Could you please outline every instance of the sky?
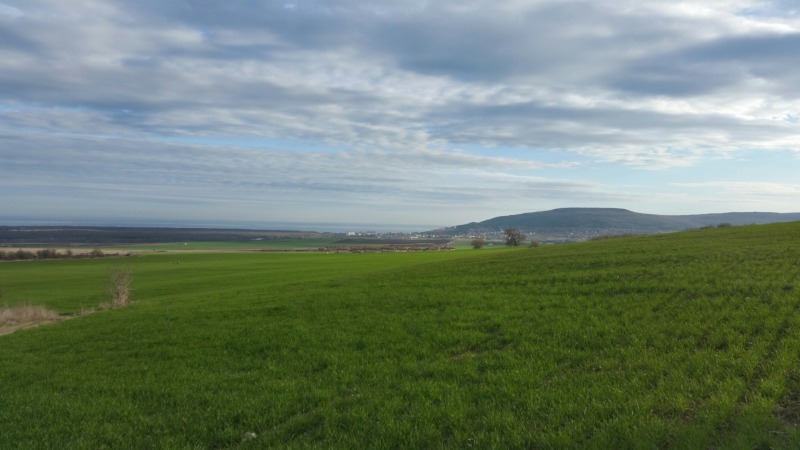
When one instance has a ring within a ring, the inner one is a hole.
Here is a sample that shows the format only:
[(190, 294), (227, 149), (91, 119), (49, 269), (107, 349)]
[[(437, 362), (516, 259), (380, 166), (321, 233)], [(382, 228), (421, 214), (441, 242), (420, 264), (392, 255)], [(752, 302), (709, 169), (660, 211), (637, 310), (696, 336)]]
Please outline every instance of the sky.
[(743, 211), (799, 212), (800, 201), (800, 4), (795, 0), (601, 0), (585, 1), (545, 0), (286, 0), (282, 1), (142, 0), (0, 0), (0, 224), (63, 223), (272, 227), (279, 225), (317, 229), (360, 226), (411, 231), (563, 207), (613, 207), (654, 214), (686, 214)]

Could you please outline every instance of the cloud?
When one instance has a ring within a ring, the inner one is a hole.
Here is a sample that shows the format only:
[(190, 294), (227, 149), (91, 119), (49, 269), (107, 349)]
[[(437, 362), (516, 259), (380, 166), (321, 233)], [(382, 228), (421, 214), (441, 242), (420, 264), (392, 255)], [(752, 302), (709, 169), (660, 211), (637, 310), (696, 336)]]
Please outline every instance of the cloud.
[(315, 211), (318, 221), (337, 221), (343, 211), (352, 211), (347, 216), (368, 223), (371, 217), (383, 218), (405, 212), (405, 222), (415, 223), (411, 214), (422, 206), (439, 208), (428, 214), (434, 224), (446, 224), (445, 218), (465, 207), (501, 211), (509, 206), (544, 198), (601, 197), (598, 184), (527, 176), (528, 171), (550, 168), (571, 168), (573, 164), (527, 161), (510, 158), (475, 155), (458, 151), (417, 150), (404, 153), (390, 151), (304, 152), (299, 153), (266, 149), (227, 148), (222, 153), (218, 147), (151, 142), (143, 148), (139, 140), (72, 137), (25, 139), (2, 137), (0, 147), (16, 149), (15, 153), (0, 154), (9, 163), (0, 168), (0, 173), (8, 196), (27, 192), (28, 205), (52, 203), (56, 193), (68, 197), (58, 202), (58, 209), (74, 203), (76, 212), (88, 198), (105, 214), (118, 216), (134, 212), (139, 208), (182, 214), (207, 220), (223, 208), (248, 208), (242, 217), (256, 217), (258, 210), (277, 221), (290, 221), (299, 214)]
[(768, 182), (742, 182), (720, 181), (708, 181), (710, 182), (687, 183), (675, 183), (675, 186), (697, 188), (705, 188), (724, 191), (732, 194), (750, 197), (795, 197), (800, 194), (800, 184), (792, 184)]
[[(318, 204), (335, 194), (336, 202), (389, 210), (403, 205), (462, 203), (482, 208), (498, 197), (531, 198), (594, 202), (637, 201), (617, 186), (616, 172), (631, 170), (685, 171), (745, 152), (799, 151), (797, 73), (800, 20), (793, 2), (733, 0), (712, 3), (610, 0), (592, 2), (532, 1), (332, 1), (248, 2), (242, 1), (126, 2), (109, 0), (69, 4), (52, 0), (6, 1), (0, 5), (0, 129), (4, 174), (15, 183), (17, 194), (40, 182), (39, 192), (73, 189), (140, 201), (184, 200), (260, 204)], [(59, 172), (93, 173), (79, 184)], [(609, 167), (617, 168), (601, 182), (586, 180)]]
[[(128, 4), (106, 2), (94, 7), (66, 7), (41, 2), (10, 28), (17, 38), (7, 40), (16, 51), (5, 60), (0, 82), (9, 88), (5, 101), (92, 110), (129, 126), (132, 133), (287, 136), (350, 145), (409, 147), (429, 143), (456, 143), (479, 123), (494, 122), (495, 133), (479, 130), (487, 144), (573, 149), (566, 135), (586, 134), (585, 142), (603, 149), (618, 144), (601, 140), (644, 120), (655, 131), (671, 129), (675, 118), (651, 107), (631, 108), (625, 94), (681, 101), (686, 97), (701, 97), (737, 87), (756, 76), (792, 83), (795, 72), (778, 70), (793, 61), (794, 36), (745, 36), (731, 32), (711, 42), (687, 23), (686, 15), (648, 3), (634, 8), (624, 3), (494, 3), (489, 15), (486, 2), (418, 4), (406, 9), (400, 3), (377, 7), (368, 2), (335, 2), (327, 8), (312, 2), (296, 2), (290, 10), (278, 4), (233, 3), (188, 2), (180, 6), (151, 3), (138, 8)], [(723, 9), (718, 16), (691, 18), (697, 29), (712, 26), (722, 34), (732, 13)], [(750, 55), (731, 60), (739, 48), (752, 48)], [(531, 143), (531, 135), (553, 136)], [(761, 91), (781, 90), (767, 82)], [(600, 117), (610, 122), (595, 129)], [(580, 97), (591, 104), (573, 104)], [(635, 130), (622, 137), (636, 139)], [(760, 49), (773, 49), (764, 57)], [(74, 38), (64, 43), (64, 34)]]

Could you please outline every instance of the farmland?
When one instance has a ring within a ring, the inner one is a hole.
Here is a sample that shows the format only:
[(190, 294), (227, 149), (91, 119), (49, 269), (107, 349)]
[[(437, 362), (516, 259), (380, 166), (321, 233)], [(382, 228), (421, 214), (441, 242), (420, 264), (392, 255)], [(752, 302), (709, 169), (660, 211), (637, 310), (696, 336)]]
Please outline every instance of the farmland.
[(122, 246), (111, 246), (114, 248), (133, 251), (178, 251), (217, 250), (281, 250), (304, 249), (314, 249), (331, 245), (338, 240), (333, 238), (308, 238), (304, 239), (296, 239), (266, 240), (243, 242), (207, 242), (203, 241), (199, 242), (159, 243)]
[(104, 302), (108, 266), (124, 264), (134, 268), (133, 306), (99, 313), (0, 337), (0, 448), (78, 447), (185, 448), (512, 448), (792, 448), (800, 445), (800, 222), (696, 231), (533, 248), (383, 254), (161, 253), (133, 258), (37, 261), (0, 264), (1, 304), (38, 304), (68, 314)]

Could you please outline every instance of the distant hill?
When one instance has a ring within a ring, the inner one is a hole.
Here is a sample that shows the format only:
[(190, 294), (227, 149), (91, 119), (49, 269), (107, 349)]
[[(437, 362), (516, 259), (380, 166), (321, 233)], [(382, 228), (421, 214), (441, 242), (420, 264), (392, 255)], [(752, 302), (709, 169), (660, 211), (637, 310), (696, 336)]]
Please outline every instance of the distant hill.
[(582, 240), (604, 235), (625, 234), (649, 234), (678, 231), (721, 224), (742, 225), (800, 221), (800, 213), (737, 212), (714, 214), (686, 215), (661, 215), (637, 213), (626, 209), (610, 208), (561, 208), (552, 210), (497, 217), (480, 222), (476, 222), (435, 230), (431, 233), (450, 236), (464, 236), (481, 235), (492, 236), (501, 234), (504, 229), (516, 228), (543, 241), (561, 241)]

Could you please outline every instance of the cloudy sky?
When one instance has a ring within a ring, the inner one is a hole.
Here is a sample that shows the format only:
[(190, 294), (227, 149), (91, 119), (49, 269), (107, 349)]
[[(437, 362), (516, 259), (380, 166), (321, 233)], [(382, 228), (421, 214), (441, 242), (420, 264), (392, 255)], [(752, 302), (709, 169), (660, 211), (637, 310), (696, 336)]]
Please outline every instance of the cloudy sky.
[(39, 222), (151, 223), (267, 226), (298, 223), (383, 225), (400, 230), (424, 229), (559, 207), (619, 207), (647, 213), (678, 214), (738, 211), (800, 212), (800, 6), (796, 0), (591, 0), (330, 0), (138, 0), (0, 0), (0, 224)]

